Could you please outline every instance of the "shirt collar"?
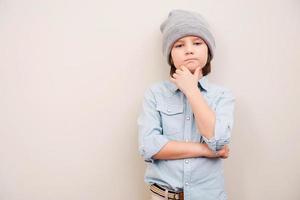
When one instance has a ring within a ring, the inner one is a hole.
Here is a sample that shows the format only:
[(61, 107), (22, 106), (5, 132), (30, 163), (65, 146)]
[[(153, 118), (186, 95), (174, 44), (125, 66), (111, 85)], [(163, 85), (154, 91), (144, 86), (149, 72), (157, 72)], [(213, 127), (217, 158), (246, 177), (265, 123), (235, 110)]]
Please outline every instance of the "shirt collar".
[[(207, 78), (207, 76), (203, 76), (203, 77), (199, 79), (198, 84), (198, 89), (199, 87), (201, 91), (205, 91), (206, 91), (206, 93), (209, 88), (209, 84)], [(168, 79), (169, 85), (169, 90), (170, 88), (171, 92), (176, 93), (179, 89), (176, 84), (175, 84), (169, 80)]]

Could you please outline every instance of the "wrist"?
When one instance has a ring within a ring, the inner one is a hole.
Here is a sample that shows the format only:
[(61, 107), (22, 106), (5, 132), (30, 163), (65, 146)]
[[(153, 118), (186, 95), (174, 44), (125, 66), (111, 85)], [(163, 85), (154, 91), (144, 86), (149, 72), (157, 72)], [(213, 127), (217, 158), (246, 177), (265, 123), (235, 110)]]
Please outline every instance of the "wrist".
[(199, 89), (196, 87), (192, 87), (194, 88), (189, 88), (191, 89), (187, 90), (185, 95), (188, 97), (190, 97), (194, 95), (195, 93), (199, 92)]
[(207, 144), (202, 144), (203, 152), (204, 156), (210, 158), (214, 158), (219, 156), (209, 148)]

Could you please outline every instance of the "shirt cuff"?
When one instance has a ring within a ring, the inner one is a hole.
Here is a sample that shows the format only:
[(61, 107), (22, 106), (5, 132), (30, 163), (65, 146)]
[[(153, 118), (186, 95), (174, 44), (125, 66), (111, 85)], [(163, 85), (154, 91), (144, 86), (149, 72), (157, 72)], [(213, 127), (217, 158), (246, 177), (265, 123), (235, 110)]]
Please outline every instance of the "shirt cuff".
[(202, 137), (204, 141), (212, 151), (216, 153), (217, 149), (216, 151), (216, 145), (217, 147), (216, 142), (216, 141), (215, 137), (213, 137), (209, 139), (205, 138), (207, 137), (202, 136)]
[(202, 136), (202, 137), (204, 141), (213, 152), (215, 153), (220, 150), (225, 146), (223, 145), (229, 144), (229, 139), (220, 139), (216, 140), (215, 137), (213, 137), (209, 139), (205, 138), (207, 137)]
[(142, 144), (139, 149), (140, 153), (143, 157), (145, 162), (153, 163), (155, 159), (153, 158), (152, 157), (162, 149), (169, 141), (167, 138), (162, 135), (153, 135), (149, 137), (151, 138), (145, 138), (143, 146)]

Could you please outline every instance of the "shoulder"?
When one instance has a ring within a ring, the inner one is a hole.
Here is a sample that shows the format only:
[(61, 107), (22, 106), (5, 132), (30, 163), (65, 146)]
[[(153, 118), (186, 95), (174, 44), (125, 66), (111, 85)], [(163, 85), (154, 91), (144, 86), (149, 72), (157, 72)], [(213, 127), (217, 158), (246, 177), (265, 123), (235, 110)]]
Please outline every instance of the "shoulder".
[(210, 96), (212, 96), (222, 98), (226, 98), (235, 99), (235, 96), (232, 90), (225, 86), (213, 83), (210, 83), (209, 86), (209, 92), (208, 92)]
[(223, 86), (215, 84), (211, 84), (210, 87), (210, 92), (209, 99), (213, 102), (212, 105), (213, 109), (218, 112), (227, 113), (232, 113), (234, 109), (235, 105), (235, 95), (234, 95), (232, 90), (225, 86)]
[(170, 86), (168, 81), (166, 80), (159, 80), (161, 81), (157, 81), (148, 86), (145, 91), (145, 96), (148, 97), (154, 97), (158, 95), (168, 96), (172, 95), (171, 91), (170, 90)]

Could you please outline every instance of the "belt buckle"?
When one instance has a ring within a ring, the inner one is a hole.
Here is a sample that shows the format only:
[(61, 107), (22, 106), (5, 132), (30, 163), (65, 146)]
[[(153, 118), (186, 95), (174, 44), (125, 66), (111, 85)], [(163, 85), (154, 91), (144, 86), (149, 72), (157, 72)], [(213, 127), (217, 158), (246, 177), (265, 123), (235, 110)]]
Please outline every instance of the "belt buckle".
[[(171, 200), (181, 200), (184, 198), (181, 199), (180, 196), (181, 196), (180, 193), (182, 192), (178, 192), (172, 191), (173, 192), (171, 193), (171, 191), (168, 190), (167, 195), (168, 199)], [(165, 188), (161, 189), (159, 185), (155, 183), (151, 185), (154, 187), (156, 187), (161, 190), (167, 190)], [(171, 195), (174, 197), (169, 197), (169, 193), (170, 194), (173, 194)]]
[[(173, 198), (170, 199), (172, 200), (180, 200), (180, 194), (176, 192), (172, 193), (174, 194)], [(177, 198), (176, 199), (176, 197), (177, 197)]]

